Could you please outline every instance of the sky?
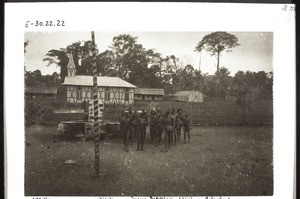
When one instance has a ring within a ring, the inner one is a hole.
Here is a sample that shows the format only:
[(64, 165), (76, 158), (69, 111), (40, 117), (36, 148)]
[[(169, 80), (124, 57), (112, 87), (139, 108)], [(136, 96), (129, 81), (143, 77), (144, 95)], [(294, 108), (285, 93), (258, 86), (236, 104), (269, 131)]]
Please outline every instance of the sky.
[[(190, 64), (196, 69), (200, 69), (202, 73), (215, 74), (217, 60), (204, 51), (200, 53), (194, 51), (197, 44), (203, 37), (212, 32), (95, 32), (95, 41), (100, 52), (107, 50), (112, 43), (113, 37), (122, 34), (129, 34), (137, 38), (137, 43), (142, 44), (145, 49), (153, 49), (164, 56), (173, 55), (181, 60), (184, 65)], [(273, 71), (273, 32), (228, 32), (237, 36), (240, 45), (232, 50), (232, 52), (222, 52), (220, 59), (220, 67), (224, 66), (229, 69), (232, 76), (238, 71), (263, 71), (268, 72)], [(55, 72), (59, 72), (60, 68), (54, 65), (47, 66), (47, 62), (42, 62), (49, 50), (64, 48), (75, 42), (85, 40), (91, 40), (91, 32), (25, 32), (25, 41), (29, 40), (29, 44), (26, 49), (25, 58), (26, 71), (41, 70), (43, 75)]]

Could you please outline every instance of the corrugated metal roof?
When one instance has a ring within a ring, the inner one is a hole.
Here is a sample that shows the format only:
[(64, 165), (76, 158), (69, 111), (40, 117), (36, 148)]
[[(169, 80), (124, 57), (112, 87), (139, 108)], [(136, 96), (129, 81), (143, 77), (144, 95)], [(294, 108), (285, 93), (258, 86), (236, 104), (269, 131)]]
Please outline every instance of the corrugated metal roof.
[[(97, 82), (98, 86), (107, 87), (116, 87), (131, 88), (135, 88), (137, 87), (133, 85), (118, 77), (114, 77), (98, 76), (97, 78)], [(63, 84), (66, 85), (75, 85), (88, 86), (92, 86), (93, 84), (93, 76), (75, 75), (77, 76), (72, 77), (66, 76)]]
[(181, 91), (177, 93), (176, 92), (175, 96), (184, 96), (192, 94), (200, 93), (203, 94), (201, 92), (197, 91)]
[(45, 94), (57, 94), (57, 87), (47, 87), (31, 86), (26, 86), (25, 89), (25, 93), (37, 93), (42, 94), (40, 93)]
[(134, 89), (134, 94), (138, 94), (149, 95), (164, 95), (164, 89), (148, 88), (138, 88)]

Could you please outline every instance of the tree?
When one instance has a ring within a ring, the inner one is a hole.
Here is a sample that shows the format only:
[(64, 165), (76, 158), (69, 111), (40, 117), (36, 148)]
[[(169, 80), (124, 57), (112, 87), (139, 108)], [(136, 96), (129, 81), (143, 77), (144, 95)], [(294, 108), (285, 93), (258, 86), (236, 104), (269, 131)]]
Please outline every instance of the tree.
[(183, 81), (182, 80), (183, 86), (182, 85), (183, 89), (184, 90), (194, 90), (194, 84), (193, 80), (194, 74), (194, 68), (190, 65), (186, 65), (182, 73), (182, 77)]
[(226, 91), (228, 87), (230, 84), (231, 78), (233, 77), (229, 77), (230, 71), (225, 67), (221, 67), (219, 70), (219, 74), (217, 74), (217, 77), (219, 77), (220, 94), (220, 95), (224, 96), (226, 93)]
[(180, 90), (181, 85), (180, 80), (181, 77), (178, 75), (181, 74), (182, 70), (183, 69), (179, 68), (179, 59), (177, 58), (173, 55), (170, 56), (163, 57), (159, 57), (157, 61), (157, 63), (159, 67), (159, 73), (157, 74), (160, 80), (161, 84), (164, 89), (166, 93), (174, 93)]
[(66, 51), (67, 54), (72, 53), (76, 70), (76, 74), (79, 75), (92, 75), (92, 42), (90, 41), (79, 41), (67, 46)]
[(126, 80), (131, 83), (137, 86), (144, 87), (157, 87), (161, 86), (158, 81), (159, 77), (157, 74), (159, 71), (161, 58), (159, 53), (154, 52), (154, 50), (150, 49), (145, 49), (142, 45), (137, 42), (137, 37), (134, 37), (128, 34), (122, 34), (114, 37), (111, 45), (108, 50), (102, 53), (98, 56), (98, 60), (99, 64), (103, 69), (103, 74), (107, 75), (116, 76)]
[(138, 51), (141, 50), (142, 46), (137, 44), (137, 37), (132, 37), (131, 35), (127, 34), (122, 34), (118, 36), (114, 36), (112, 45), (110, 47), (111, 52), (112, 50), (113, 56), (113, 62), (117, 71), (118, 76), (125, 79), (129, 79), (129, 75), (131, 72), (132, 64), (137, 63), (137, 60), (130, 60), (130, 58), (133, 58)]
[(161, 59), (159, 63), (160, 67), (159, 78), (160, 76), (161, 83), (166, 93), (171, 93), (173, 94), (179, 91), (186, 90), (201, 90), (201, 88), (203, 84), (203, 77), (200, 70), (195, 70), (193, 66), (186, 61), (183, 61), (173, 55), (170, 55), (165, 57)]
[[(151, 49), (145, 49), (141, 44), (137, 43), (137, 37), (134, 37), (128, 34), (121, 34), (120, 36), (115, 36), (109, 49), (97, 55), (97, 65), (99, 74), (106, 76), (118, 76), (138, 86), (160, 86), (159, 82), (153, 82), (158, 80), (156, 75), (160, 58), (160, 54)], [(48, 66), (54, 64), (60, 68), (61, 82), (64, 82), (64, 78), (67, 74), (68, 54), (72, 52), (76, 70), (76, 75), (92, 75), (92, 56), (91, 41), (79, 41), (59, 50), (53, 49), (48, 52), (44, 61), (48, 61)]]
[(32, 72), (26, 71), (25, 72), (25, 85), (28, 86), (35, 86), (40, 84), (42, 79), (41, 71), (40, 70), (36, 70)]
[(119, 76), (117, 68), (115, 67), (114, 60), (114, 55), (112, 51), (108, 50), (105, 51), (97, 55), (97, 62), (98, 72), (99, 72), (104, 76)]
[[(217, 61), (217, 70), (216, 72), (218, 77), (219, 73), (219, 69), (220, 59), (221, 54), (224, 50), (227, 52), (231, 52), (233, 48), (234, 48), (240, 45), (238, 42), (238, 38), (234, 35), (226, 32), (214, 32), (212, 33), (207, 35), (203, 37), (203, 38), (197, 45), (195, 49), (195, 51), (200, 52), (204, 50), (210, 53), (210, 55), (216, 57)], [(218, 86), (217, 91), (217, 95), (220, 95), (220, 86)]]
[(60, 81), (59, 77), (59, 74), (56, 72), (55, 72), (51, 75), (42, 75), (40, 70), (36, 70), (31, 72), (29, 71), (25, 71), (25, 85), (28, 86), (59, 86)]
[(60, 67), (60, 79), (62, 84), (64, 81), (65, 75), (66, 77), (68, 73), (67, 68), (68, 60), (69, 60), (68, 56), (66, 52), (66, 49), (62, 48), (58, 50), (53, 49), (47, 52), (49, 53), (46, 54), (46, 58), (43, 59), (43, 61), (47, 61), (48, 62), (47, 66), (54, 64), (58, 67)]
[(71, 53), (73, 54), (74, 61), (76, 69), (76, 74), (79, 75), (88, 75), (92, 73), (91, 64), (92, 56), (91, 41), (79, 41), (69, 45), (65, 48), (60, 48), (59, 50), (55, 49), (49, 50), (46, 56), (43, 60), (44, 61), (48, 62), (47, 66), (54, 64), (58, 67), (60, 67), (60, 78), (61, 82), (65, 82), (64, 81), (65, 76), (68, 74), (67, 68), (68, 60), (69, 62), (68, 54)]
[(233, 88), (237, 96), (249, 95), (250, 96), (252, 100), (261, 99), (272, 99), (273, 89), (272, 90), (273, 82), (273, 72), (267, 73), (263, 71), (255, 72), (248, 71), (244, 72), (242, 71), (238, 71), (235, 75), (233, 79)]

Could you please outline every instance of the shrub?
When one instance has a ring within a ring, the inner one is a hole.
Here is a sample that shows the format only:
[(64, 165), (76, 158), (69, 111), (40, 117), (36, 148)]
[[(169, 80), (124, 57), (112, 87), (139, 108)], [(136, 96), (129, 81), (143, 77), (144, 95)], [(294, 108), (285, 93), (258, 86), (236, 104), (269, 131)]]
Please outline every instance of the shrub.
[(30, 100), (25, 100), (25, 124), (28, 125), (39, 123), (47, 124), (51, 123), (51, 119), (52, 119), (54, 113), (54, 109), (51, 107), (46, 105), (43, 101), (34, 99)]

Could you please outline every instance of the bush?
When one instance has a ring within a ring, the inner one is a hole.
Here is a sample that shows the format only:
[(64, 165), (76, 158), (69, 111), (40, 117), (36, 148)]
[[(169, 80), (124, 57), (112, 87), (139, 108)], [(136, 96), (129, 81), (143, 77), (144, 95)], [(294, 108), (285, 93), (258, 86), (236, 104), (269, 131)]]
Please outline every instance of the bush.
[(34, 99), (30, 100), (25, 100), (25, 124), (28, 125), (39, 123), (48, 124), (50, 124), (52, 117), (53, 119), (54, 109), (51, 107), (46, 105), (43, 101)]

